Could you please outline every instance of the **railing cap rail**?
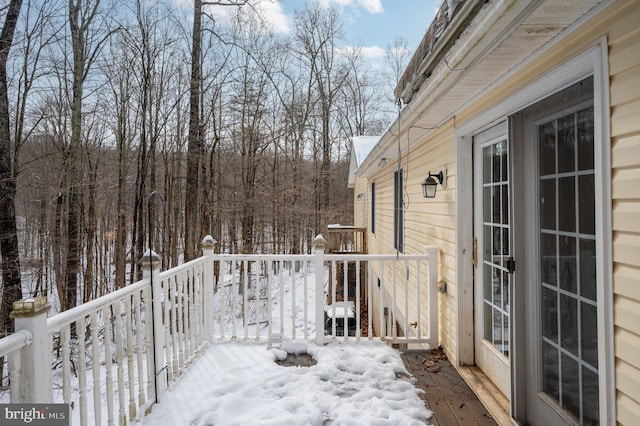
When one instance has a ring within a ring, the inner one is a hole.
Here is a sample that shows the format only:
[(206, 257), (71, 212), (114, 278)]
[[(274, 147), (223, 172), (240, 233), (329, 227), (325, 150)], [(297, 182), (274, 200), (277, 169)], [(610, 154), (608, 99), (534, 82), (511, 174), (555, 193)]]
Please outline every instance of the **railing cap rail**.
[(21, 329), (1, 339), (0, 340), (0, 356), (3, 356), (20, 349), (31, 344), (32, 340), (32, 333), (28, 330)]
[(49, 332), (56, 330), (63, 326), (75, 321), (80, 318), (88, 315), (95, 311), (116, 301), (140, 291), (149, 285), (149, 280), (142, 280), (135, 283), (75, 307), (57, 314), (47, 319), (47, 323)]

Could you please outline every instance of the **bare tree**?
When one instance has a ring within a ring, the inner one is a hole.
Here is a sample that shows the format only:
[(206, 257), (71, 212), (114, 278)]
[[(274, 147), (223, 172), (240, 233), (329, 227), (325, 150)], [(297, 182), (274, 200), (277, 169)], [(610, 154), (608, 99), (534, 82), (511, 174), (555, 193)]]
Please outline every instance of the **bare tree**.
[(11, 164), (11, 132), (8, 94), (7, 65), (8, 57), (13, 41), (16, 26), (22, 3), (22, 0), (11, 0), (7, 6), (5, 19), (0, 36), (0, 253), (2, 257), (2, 306), (0, 306), (0, 325), (3, 333), (12, 331), (13, 326), (9, 316), (13, 302), (19, 300), (22, 295), (18, 241), (15, 209), (16, 183)]
[(186, 261), (195, 258), (196, 245), (199, 243), (200, 223), (198, 212), (201, 203), (199, 183), (202, 182), (202, 162), (205, 157), (201, 103), (203, 83), (202, 78), (202, 38), (203, 34), (202, 19), (204, 14), (203, 7), (208, 6), (234, 6), (238, 7), (247, 4), (249, 0), (226, 0), (212, 1), (194, 0), (194, 12), (192, 36), (189, 126), (187, 157), (187, 171), (185, 205), (185, 243), (184, 252)]
[(317, 212), (316, 227), (316, 233), (326, 225), (328, 209), (330, 202), (330, 179), (333, 143), (331, 121), (334, 103), (348, 73), (346, 69), (340, 63), (337, 51), (337, 41), (343, 37), (342, 27), (337, 9), (333, 8), (323, 9), (315, 2), (295, 14), (295, 36), (303, 51), (314, 82), (314, 89), (317, 93), (319, 110), (318, 119), (320, 124), (319, 135), (314, 134), (313, 138), (319, 143), (319, 150), (317, 154), (319, 163), (316, 208)]
[(105, 72), (108, 76), (107, 80), (110, 91), (110, 101), (113, 106), (113, 115), (114, 119), (112, 132), (114, 136), (118, 160), (117, 165), (117, 174), (116, 216), (113, 259), (115, 266), (115, 288), (125, 287), (126, 269), (127, 237), (128, 233), (127, 216), (128, 211), (127, 194), (127, 179), (129, 172), (129, 164), (133, 143), (136, 133), (133, 114), (130, 110), (130, 99), (134, 98), (134, 76), (130, 71), (130, 65), (133, 60), (133, 53), (126, 42), (124, 32), (111, 40), (110, 47), (112, 59), (106, 63)]
[(68, 234), (64, 294), (60, 294), (62, 311), (75, 306), (77, 302), (78, 278), (80, 259), (80, 209), (82, 176), (81, 171), (82, 140), (83, 134), (82, 130), (84, 85), (90, 70), (101, 50), (108, 36), (101, 27), (106, 25), (106, 21), (95, 22), (100, 19), (100, 0), (69, 0), (69, 24), (73, 56), (72, 71), (71, 130), (69, 149), (68, 211), (67, 230)]
[(398, 83), (410, 59), (411, 52), (408, 47), (407, 39), (401, 36), (396, 36), (391, 44), (387, 45), (385, 52), (385, 60), (388, 67), (388, 70), (385, 77), (391, 86), (388, 91), (390, 101), (395, 104), (397, 100), (395, 99), (393, 95), (395, 87)]

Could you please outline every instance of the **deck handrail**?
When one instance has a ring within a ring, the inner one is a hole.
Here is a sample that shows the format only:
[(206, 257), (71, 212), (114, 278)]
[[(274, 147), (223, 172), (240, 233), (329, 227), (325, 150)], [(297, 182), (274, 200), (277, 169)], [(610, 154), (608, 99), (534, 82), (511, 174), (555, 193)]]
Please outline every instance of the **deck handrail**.
[[(203, 256), (164, 272), (159, 271), (160, 259), (155, 253), (148, 251), (141, 261), (143, 280), (48, 318), (49, 307), (46, 298), (26, 299), (15, 304), (24, 310), (15, 312), (17, 332), (0, 340), (0, 356), (8, 355), (11, 387), (9, 402), (59, 402), (74, 405), (71, 415), (73, 424), (129, 424), (138, 420), (209, 344), (222, 341), (251, 340), (276, 343), (286, 339), (312, 341), (319, 345), (333, 339), (384, 339), (396, 344), (427, 344), (432, 347), (438, 343), (437, 283), (438, 249), (432, 247), (422, 254), (334, 254), (325, 252), (326, 242), (320, 235), (315, 239), (314, 254), (214, 254), (212, 238), (203, 240)], [(327, 293), (332, 293), (332, 306), (327, 305)]]

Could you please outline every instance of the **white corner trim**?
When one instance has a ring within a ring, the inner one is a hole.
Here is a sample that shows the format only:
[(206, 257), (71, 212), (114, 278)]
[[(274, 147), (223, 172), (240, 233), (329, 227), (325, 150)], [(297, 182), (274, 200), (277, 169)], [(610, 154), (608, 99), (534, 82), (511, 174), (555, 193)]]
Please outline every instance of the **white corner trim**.
[(612, 216), (611, 171), (611, 127), (608, 52), (607, 36), (603, 36), (592, 50), (594, 81), (594, 131), (595, 135), (594, 148), (596, 218), (596, 238), (603, 243), (596, 245), (597, 271), (597, 287), (598, 337), (600, 420), (602, 424), (616, 425), (614, 329), (613, 298)]

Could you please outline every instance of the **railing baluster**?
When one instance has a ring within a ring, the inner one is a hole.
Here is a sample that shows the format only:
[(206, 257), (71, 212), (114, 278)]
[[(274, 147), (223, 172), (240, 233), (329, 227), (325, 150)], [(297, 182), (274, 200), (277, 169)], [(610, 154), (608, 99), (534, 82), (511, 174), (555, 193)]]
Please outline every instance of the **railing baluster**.
[(348, 320), (349, 290), (349, 280), (348, 276), (349, 262), (345, 260), (343, 263), (343, 337), (348, 337)]
[(272, 300), (273, 272), (272, 274), (274, 262), (270, 259), (267, 264), (268, 267), (267, 272), (267, 306), (268, 324), (267, 328), (268, 328), (267, 338), (271, 340), (272, 331), (273, 313)]
[(428, 305), (428, 319), (429, 323), (428, 327), (429, 333), (429, 344), (431, 348), (436, 348), (439, 342), (438, 335), (438, 330), (439, 326), (438, 319), (438, 298), (437, 285), (438, 273), (437, 269), (439, 249), (433, 246), (425, 247), (428, 254), (428, 273), (427, 277)]
[(356, 302), (355, 306), (356, 312), (355, 310), (356, 318), (356, 339), (359, 340), (361, 336), (361, 293), (360, 288), (361, 284), (360, 279), (360, 260), (356, 260), (355, 264), (356, 278), (356, 287), (355, 292), (356, 292), (355, 296)]
[(265, 266), (263, 262), (256, 262), (259, 266), (258, 270), (256, 275), (257, 277), (255, 284), (255, 301), (256, 319), (256, 323), (255, 327), (256, 331), (255, 338), (256, 341), (260, 341), (260, 295), (261, 297), (260, 290), (260, 276), (261, 276), (260, 272), (264, 266)]
[(421, 262), (418, 260), (416, 260), (416, 289), (417, 297), (416, 295), (417, 303), (416, 301), (417, 321), (417, 326), (416, 333), (418, 338), (422, 338), (422, 330), (421, 323), (422, 325), (421, 308), (422, 303), (421, 298)]
[(184, 339), (184, 316), (185, 286), (184, 274), (181, 273), (177, 278), (176, 288), (177, 287), (176, 297), (177, 313), (177, 331), (176, 335), (178, 340), (178, 358), (179, 372), (185, 367), (184, 359), (185, 344)]
[(179, 347), (178, 324), (178, 300), (179, 296), (178, 291), (177, 276), (173, 276), (169, 281), (169, 297), (168, 302), (171, 308), (170, 314), (171, 318), (171, 327), (170, 332), (171, 336), (170, 339), (172, 348), (173, 366), (173, 372), (174, 378), (179, 375), (180, 371), (179, 358)]
[[(206, 331), (204, 316), (204, 278), (205, 280), (204, 265), (200, 265), (195, 283), (195, 292), (194, 296), (195, 302), (194, 306), (195, 310), (195, 332), (196, 338), (195, 340), (197, 349), (200, 350), (204, 340), (209, 338), (207, 335), (205, 338), (205, 329)], [(213, 314), (210, 311), (207, 315)]]
[(60, 343), (62, 350), (62, 375), (63, 397), (63, 402), (66, 404), (71, 404), (71, 396), (70, 373), (71, 356), (70, 349), (71, 344), (70, 339), (70, 325), (67, 324), (60, 328)]
[(218, 283), (217, 290), (220, 303), (219, 304), (220, 319), (219, 323), (220, 331), (220, 339), (224, 341), (225, 335), (225, 287), (223, 277), (224, 273), (223, 269), (224, 263), (220, 261), (218, 271), (219, 269)]
[(189, 300), (189, 318), (188, 322), (189, 330), (188, 334), (190, 343), (190, 363), (194, 359), (198, 345), (198, 324), (199, 320), (198, 315), (198, 294), (197, 285), (199, 278), (199, 273), (198, 268), (194, 268), (192, 275), (192, 280), (189, 281), (191, 290)]
[(384, 315), (384, 295), (385, 291), (384, 276), (384, 261), (380, 259), (379, 264), (379, 278), (380, 282), (379, 289), (379, 311), (380, 331), (381, 337), (387, 337), (386, 323), (386, 319)]
[(121, 305), (122, 301), (118, 300), (114, 306), (115, 324), (114, 331), (116, 339), (116, 353), (117, 371), (118, 389), (119, 411), (119, 424), (124, 425), (127, 423), (125, 407), (125, 385), (124, 374), (123, 355), (122, 328)]
[(396, 291), (397, 285), (396, 281), (397, 275), (397, 266), (398, 265), (394, 264), (391, 269), (392, 275), (392, 294), (390, 322), (392, 339), (394, 339), (397, 337), (396, 322)]
[(78, 343), (78, 371), (79, 393), (80, 417), (80, 422), (83, 426), (88, 424), (87, 394), (86, 377), (86, 365), (85, 342), (85, 319), (84, 316), (76, 320), (76, 332)]
[(95, 311), (90, 314), (90, 328), (91, 334), (92, 356), (93, 389), (93, 398), (94, 420), (95, 425), (101, 425), (102, 419), (101, 410), (102, 406), (101, 399), (101, 390), (100, 367), (101, 363), (99, 361), (99, 337), (97, 317), (97, 313)]
[(244, 259), (243, 264), (243, 278), (242, 282), (243, 290), (243, 329), (244, 341), (248, 340), (248, 282), (250, 278), (249, 275), (250, 275), (248, 267), (248, 261)]
[(332, 308), (330, 313), (331, 317), (332, 329), (332, 338), (335, 338), (337, 333), (336, 330), (336, 319), (337, 315), (336, 311), (337, 297), (337, 264), (335, 260), (331, 260), (331, 264), (332, 302)]
[(126, 334), (127, 374), (128, 372), (129, 399), (129, 420), (135, 420), (137, 416), (136, 414), (135, 389), (134, 353), (133, 345), (132, 316), (131, 296), (127, 296), (125, 299)]
[(112, 306), (111, 304), (103, 308), (104, 336), (105, 358), (105, 377), (106, 391), (107, 413), (107, 422), (108, 426), (114, 426), (114, 393), (112, 369), (113, 359), (111, 340), (112, 339), (111, 322), (111, 312)]
[(295, 260), (290, 263), (289, 277), (291, 278), (291, 306), (292, 314), (291, 312), (292, 328), (291, 330), (292, 334), (292, 339), (296, 340), (296, 297), (295, 292), (296, 288), (295, 281), (295, 272), (296, 268), (295, 266), (296, 262)]
[(279, 267), (279, 312), (280, 334), (281, 337), (284, 337), (284, 265), (282, 260), (278, 263)]
[(166, 349), (165, 354), (166, 352), (167, 372), (169, 382), (173, 382), (175, 374), (173, 360), (173, 344), (171, 330), (172, 330), (171, 322), (174, 315), (171, 310), (172, 309), (170, 295), (171, 278), (166, 278), (161, 286), (164, 304), (164, 318), (163, 320), (165, 325), (164, 330)]
[(409, 304), (408, 293), (409, 292), (408, 279), (409, 275), (408, 274), (409, 271), (406, 259), (403, 263), (404, 277), (403, 275), (404, 287), (404, 324), (403, 337), (409, 337), (409, 312), (408, 308)]
[(9, 393), (10, 391), (9, 400), (10, 402), (19, 401), (20, 399), (20, 379), (21, 361), (21, 357), (19, 351), (6, 355), (8, 356), (7, 364), (8, 364), (9, 381), (10, 385)]
[(367, 317), (368, 327), (368, 338), (370, 341), (373, 337), (373, 282), (373, 268), (372, 261), (367, 261), (367, 311), (368, 319)]
[(193, 351), (192, 321), (193, 307), (193, 286), (195, 277), (193, 271), (186, 271), (184, 284), (185, 292), (185, 296), (183, 299), (183, 312), (184, 318), (183, 322), (184, 328), (185, 356), (185, 366), (189, 365), (192, 357)]
[(136, 292), (134, 295), (135, 328), (137, 364), (138, 388), (138, 406), (143, 408), (145, 401), (145, 392), (144, 379), (143, 350), (144, 344), (142, 336), (143, 331), (141, 311), (140, 307), (141, 303), (140, 292)]
[(237, 270), (236, 261), (235, 258), (232, 262), (232, 285), (231, 289), (232, 303), (232, 339), (237, 339), (237, 313), (236, 315), (237, 305), (238, 290), (237, 279)]
[(153, 356), (154, 350), (153, 334), (152, 303), (151, 292), (150, 287), (145, 287), (142, 296), (144, 302), (142, 306), (144, 307), (145, 338), (147, 382), (147, 395), (150, 400), (151, 395), (156, 395), (155, 382), (155, 374), (153, 370), (154, 362)]
[[(307, 327), (308, 321), (308, 261), (304, 260), (303, 263), (303, 268), (304, 302), (303, 310), (304, 320), (304, 339), (307, 340), (308, 338), (308, 325)], [(317, 294), (316, 297), (320, 297)]]

